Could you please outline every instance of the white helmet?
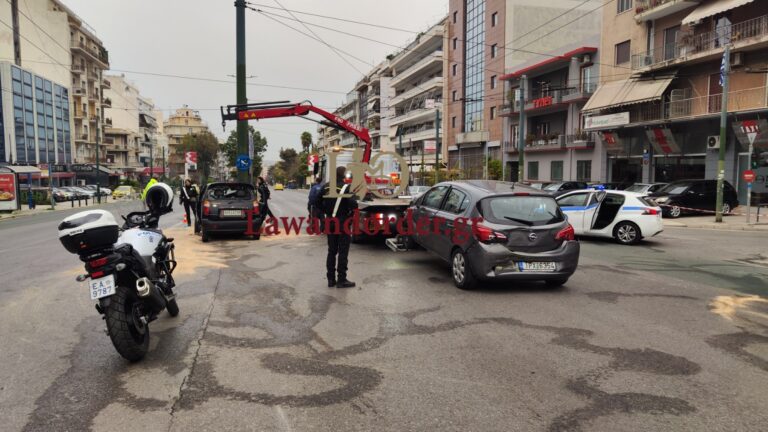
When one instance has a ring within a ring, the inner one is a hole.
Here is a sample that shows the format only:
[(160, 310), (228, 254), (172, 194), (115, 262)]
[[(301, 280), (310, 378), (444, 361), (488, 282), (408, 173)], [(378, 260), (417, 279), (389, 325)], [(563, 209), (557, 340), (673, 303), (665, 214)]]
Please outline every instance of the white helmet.
[(145, 203), (150, 211), (159, 215), (170, 213), (172, 210), (172, 206), (174, 195), (172, 188), (164, 183), (158, 182), (151, 186), (147, 191), (145, 198)]

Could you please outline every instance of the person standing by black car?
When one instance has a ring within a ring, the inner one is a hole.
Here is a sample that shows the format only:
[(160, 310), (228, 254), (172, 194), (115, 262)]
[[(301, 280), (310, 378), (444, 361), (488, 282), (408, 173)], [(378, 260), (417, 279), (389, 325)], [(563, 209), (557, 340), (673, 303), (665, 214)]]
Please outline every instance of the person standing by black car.
[(259, 195), (260, 206), (261, 208), (260, 210), (263, 216), (263, 220), (266, 220), (267, 217), (274, 218), (273, 214), (269, 208), (268, 201), (270, 198), (270, 192), (268, 187), (263, 177), (257, 177), (257, 188)]
[[(191, 215), (193, 214), (197, 220), (197, 214), (196, 210), (198, 194), (197, 189), (192, 185), (192, 181), (190, 179), (186, 179), (181, 189), (180, 198), (180, 202), (184, 207), (186, 215), (187, 225), (191, 226), (192, 222)], [(189, 212), (191, 208), (192, 212)]]
[[(325, 230), (327, 230), (328, 244), (326, 264), (328, 287), (345, 288), (355, 287), (355, 283), (347, 279), (348, 263), (348, 257), (351, 241), (351, 233), (344, 231), (345, 222), (352, 218), (357, 207), (357, 201), (354, 195), (342, 198), (343, 195), (353, 192), (347, 190), (349, 186), (344, 183), (346, 168), (342, 166), (336, 169), (336, 185), (327, 184), (317, 198), (316, 205), (323, 210), (326, 216)], [(336, 197), (330, 196), (330, 187), (336, 187)]]

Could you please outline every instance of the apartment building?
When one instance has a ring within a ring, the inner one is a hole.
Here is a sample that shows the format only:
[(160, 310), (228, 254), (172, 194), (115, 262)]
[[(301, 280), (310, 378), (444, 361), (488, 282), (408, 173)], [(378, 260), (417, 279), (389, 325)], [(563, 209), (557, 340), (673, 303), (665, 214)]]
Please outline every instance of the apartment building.
[[(448, 71), (446, 90), (446, 137), (449, 153), (450, 168), (463, 177), (479, 178), (487, 176), (487, 160), (503, 161), (503, 174), (506, 179), (517, 179), (517, 148), (512, 133), (517, 121), (510, 113), (508, 105), (510, 83), (504, 84), (503, 76), (567, 53), (568, 47), (599, 34), (601, 18), (600, 13), (590, 13), (602, 4), (602, 0), (549, 0), (545, 2), (534, 0), (449, 0), (447, 61)], [(540, 73), (547, 72), (545, 64)]]
[[(755, 143), (756, 160), (768, 150), (768, 126), (765, 119), (768, 114), (767, 69), (768, 61), (768, 4), (764, 1), (740, 0), (652, 0), (648, 1), (616, 0), (603, 9), (602, 65), (600, 69), (601, 85), (584, 108), (586, 130), (597, 131), (609, 154), (608, 175), (611, 181), (665, 182), (691, 178), (716, 178), (719, 146), (726, 146), (725, 178), (739, 188), (740, 198), (744, 202), (746, 188), (738, 174), (747, 168), (748, 141), (743, 122), (753, 122), (761, 127)], [(720, 112), (723, 107), (723, 90), (720, 69), (726, 44), (731, 46), (728, 104), (727, 140), (719, 143)]]
[(185, 105), (169, 116), (168, 120), (163, 122), (163, 131), (168, 140), (168, 148), (167, 161), (168, 175), (173, 178), (184, 174), (184, 166), (185, 162), (184, 155), (180, 148), (186, 135), (192, 135), (209, 131), (207, 124), (201, 118), (200, 113)]
[(139, 89), (122, 75), (108, 75), (103, 78), (102, 82), (105, 102), (109, 103), (104, 108), (105, 123), (104, 138), (106, 153), (106, 164), (114, 170), (124, 175), (134, 172), (140, 165), (139, 154), (141, 150), (139, 136), (139, 114), (137, 100), (139, 96)]
[(391, 103), (394, 92), (391, 86), (392, 74), (389, 62), (385, 61), (378, 65), (359, 81), (355, 88), (358, 96), (358, 118), (359, 124), (368, 128), (373, 150), (393, 151), (389, 141), (389, 133), (393, 109)]
[(440, 121), (444, 91), (443, 81), (444, 77), (444, 46), (446, 19), (442, 20), (423, 33), (388, 61), (392, 76), (389, 80), (391, 95), (389, 102), (392, 117), (389, 123), (388, 139), (390, 151), (396, 151), (405, 157), (413, 173), (425, 172), (434, 170), (438, 145), (437, 137), (442, 134), (442, 121)]
[(50, 7), (55, 12), (65, 13), (68, 19), (69, 29), (69, 44), (71, 52), (72, 109), (74, 124), (73, 130), (75, 147), (75, 161), (83, 163), (96, 163), (96, 144), (100, 145), (99, 154), (102, 163), (106, 161), (106, 147), (103, 134), (105, 118), (102, 113), (105, 106), (109, 106), (111, 100), (103, 98), (102, 77), (103, 72), (109, 69), (109, 59), (108, 52), (104, 47), (102, 41), (96, 36), (94, 31), (72, 11), (56, 0), (50, 0)]
[(524, 129), (523, 146), (523, 179), (530, 182), (541, 181), (549, 182), (570, 181), (596, 182), (605, 180), (605, 159), (601, 143), (596, 143), (593, 134), (583, 131), (581, 110), (597, 87), (600, 39), (598, 35), (565, 48), (567, 51), (554, 52), (544, 60), (521, 65), (520, 69), (503, 76), (510, 100), (502, 109), (505, 127), (510, 129), (509, 134), (514, 140), (504, 147), (508, 167), (506, 179), (518, 180), (519, 155), (519, 131), (521, 104), (521, 86), (523, 90)]

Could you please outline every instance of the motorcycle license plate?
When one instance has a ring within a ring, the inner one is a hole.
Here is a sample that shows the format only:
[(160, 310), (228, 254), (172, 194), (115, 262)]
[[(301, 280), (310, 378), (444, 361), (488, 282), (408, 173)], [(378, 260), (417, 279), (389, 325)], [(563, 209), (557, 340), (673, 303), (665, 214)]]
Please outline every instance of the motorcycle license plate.
[(115, 280), (114, 275), (110, 275), (97, 279), (93, 279), (89, 281), (89, 288), (92, 301), (93, 300), (109, 296), (115, 294)]
[(556, 271), (556, 262), (519, 262), (518, 264), (520, 272), (552, 272)]

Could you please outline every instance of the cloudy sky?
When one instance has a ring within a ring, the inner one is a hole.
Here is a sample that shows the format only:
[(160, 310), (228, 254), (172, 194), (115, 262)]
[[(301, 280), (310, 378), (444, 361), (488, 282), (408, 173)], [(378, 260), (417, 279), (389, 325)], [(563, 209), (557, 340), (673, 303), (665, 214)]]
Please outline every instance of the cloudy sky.
[[(279, 7), (278, 2), (307, 24), (317, 24), (401, 47), (414, 38), (415, 34), (371, 27), (357, 23), (377, 23), (417, 32), (427, 29), (447, 13), (447, 0), (249, 0), (254, 6), (273, 15), (250, 11), (246, 14), (247, 36), (247, 75), (254, 75), (248, 81), (248, 99), (256, 101), (283, 100), (299, 101), (308, 99), (318, 106), (331, 109), (337, 106), (360, 77), (397, 48), (309, 25), (311, 29), (329, 44), (358, 58), (346, 58), (359, 72), (321, 43), (308, 37), (309, 31)], [(235, 84), (151, 76), (155, 73), (234, 81), (235, 65), (235, 10), (232, 0), (62, 0), (94, 29), (109, 51), (112, 70), (125, 71), (126, 76), (137, 84), (143, 94), (154, 99), (156, 105), (166, 112), (183, 104), (199, 110), (213, 132), (223, 138), (236, 126), (227, 124), (227, 132), (222, 130), (218, 106), (235, 103)], [(315, 135), (316, 124), (302, 119), (274, 119), (252, 124), (268, 138), (267, 160), (277, 160), (280, 147), (299, 147), (299, 134), (306, 129)], [(298, 11), (347, 19), (354, 22), (335, 21), (315, 16), (298, 14)], [(304, 88), (305, 90), (274, 88), (257, 84)]]

